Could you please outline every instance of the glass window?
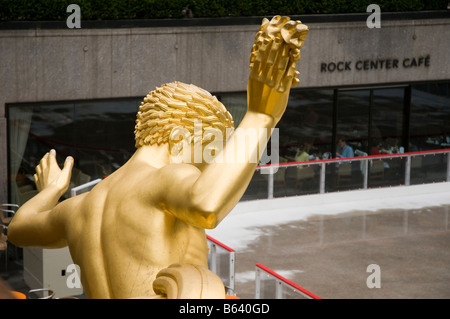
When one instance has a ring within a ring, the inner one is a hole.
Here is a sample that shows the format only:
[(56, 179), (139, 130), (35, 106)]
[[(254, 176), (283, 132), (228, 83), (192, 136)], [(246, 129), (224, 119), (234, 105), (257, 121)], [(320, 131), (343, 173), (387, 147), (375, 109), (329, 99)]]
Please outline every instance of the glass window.
[(230, 113), (232, 115), (235, 127), (236, 128), (238, 127), (243, 118), (246, 113), (247, 109), (247, 96), (245, 92), (240, 92), (236, 93), (229, 93), (217, 95), (217, 97)]
[(343, 139), (346, 144), (352, 148), (352, 152), (345, 152), (344, 147), (340, 142), (337, 146), (336, 155), (340, 154), (340, 157), (352, 157), (356, 155), (368, 155), (368, 143), (370, 100), (370, 90), (353, 90), (351, 91), (340, 91), (338, 94), (336, 131), (338, 140)]
[[(298, 162), (335, 157), (339, 146), (334, 138), (345, 137), (355, 156), (439, 149), (450, 148), (450, 82), (411, 85), (411, 90), (401, 87), (358, 89), (292, 89), (286, 111), (278, 125), (279, 151), (279, 162)], [(12, 202), (22, 204), (36, 193), (33, 177), (35, 167), (44, 154), (52, 148), (56, 149), (61, 167), (66, 156), (72, 155), (75, 159), (71, 188), (108, 175), (125, 163), (134, 152), (134, 129), (136, 114), (142, 98), (21, 104), (7, 105), (8, 117), (10, 194)], [(289, 196), (307, 193), (316, 193), (319, 189), (319, 169), (306, 163), (300, 167), (290, 167), (278, 171), (273, 180), (273, 196)], [(376, 176), (380, 183), (392, 185), (402, 184), (404, 180), (403, 159), (383, 159), (381, 174), (377, 174), (374, 162), (369, 166), (369, 186), (377, 182), (371, 177)], [(246, 91), (217, 95), (233, 116), (236, 128), (247, 111)], [(245, 194), (244, 199), (266, 198), (270, 189), (267, 176), (257, 171)], [(445, 170), (446, 158), (436, 162), (436, 157), (425, 157), (414, 161), (415, 173), (419, 167), (437, 168), (435, 176), (429, 175), (430, 180), (441, 180)], [(327, 165), (325, 187), (327, 191), (333, 191), (338, 184), (337, 165)], [(362, 187), (361, 166), (357, 171), (352, 187)], [(405, 97), (405, 92), (411, 92), (410, 110), (404, 108), (409, 102)], [(421, 179), (414, 173), (412, 183), (419, 183)], [(405, 134), (405, 123), (409, 120), (409, 136)], [(410, 118), (403, 118), (408, 113)]]
[(76, 154), (73, 156), (83, 160), (79, 164), (84, 174), (94, 177), (102, 177), (110, 174), (125, 163), (135, 151), (134, 142), (134, 130), (136, 115), (141, 99), (137, 100), (125, 101), (109, 101), (89, 102), (78, 103), (75, 108), (74, 117), (76, 120), (73, 126), (74, 136), (74, 141)]
[(307, 153), (309, 159), (320, 159), (329, 156), (329, 152), (332, 150), (333, 106), (333, 90), (329, 89), (320, 89), (312, 90), (292, 90), (289, 99), (287, 108), (283, 116), (278, 125), (279, 130), (280, 156), (290, 162), (303, 160), (301, 156), (303, 152)]
[(404, 99), (404, 87), (399, 88), (395, 88), (377, 89), (373, 90), (373, 100), (371, 110), (371, 131), (369, 145), (370, 148), (369, 155), (377, 155), (381, 153), (402, 153), (405, 151), (405, 147), (403, 137), (403, 121)]
[(410, 150), (427, 150), (445, 148), (450, 148), (450, 82), (445, 83), (436, 83), (416, 85), (412, 85), (410, 127)]
[[(287, 162), (305, 162), (318, 159), (329, 158), (332, 150), (333, 140), (333, 89), (298, 89), (291, 92), (285, 113), (277, 126), (279, 130), (279, 159), (280, 163)], [(319, 181), (319, 172), (318, 167), (305, 164), (297, 167), (281, 167), (274, 176), (273, 184), (273, 193), (274, 197), (280, 197), (291, 196), (310, 193), (317, 193), (319, 190), (318, 179)]]
[(136, 115), (141, 99), (134, 99), (103, 101), (87, 101), (10, 105), (8, 109), (9, 131), (10, 190), (11, 202), (22, 204), (36, 194), (33, 176), (35, 169), (43, 155), (52, 148), (57, 151), (57, 159), (61, 166), (68, 155), (73, 156), (75, 160), (70, 187), (66, 196), (69, 196), (70, 189), (93, 180), (110, 174), (127, 161), (134, 151), (134, 128)]

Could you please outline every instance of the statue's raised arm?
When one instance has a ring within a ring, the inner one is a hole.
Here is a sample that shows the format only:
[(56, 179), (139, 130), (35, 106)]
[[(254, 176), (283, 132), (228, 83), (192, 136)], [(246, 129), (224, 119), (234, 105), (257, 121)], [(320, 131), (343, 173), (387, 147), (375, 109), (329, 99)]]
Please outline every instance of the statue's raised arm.
[[(188, 185), (190, 202), (180, 201), (179, 191), (176, 198), (165, 200), (181, 218), (190, 218), (193, 223), (202, 228), (215, 228), (238, 202), (244, 193), (252, 177), (273, 130), (282, 116), (286, 108), (291, 86), (298, 83), (296, 65), (300, 58), (300, 49), (308, 32), (308, 28), (299, 21), (292, 21), (287, 17), (276, 16), (270, 21), (264, 19), (261, 27), (256, 35), (250, 58), (250, 72), (247, 90), (248, 105), (246, 114), (238, 127), (231, 136), (226, 139), (222, 150), (217, 153), (215, 160), (205, 164), (202, 168), (199, 176), (192, 185)], [(236, 147), (240, 143), (245, 144), (245, 155), (237, 154)], [(254, 138), (247, 142), (249, 134)], [(169, 197), (171, 192), (166, 193)]]

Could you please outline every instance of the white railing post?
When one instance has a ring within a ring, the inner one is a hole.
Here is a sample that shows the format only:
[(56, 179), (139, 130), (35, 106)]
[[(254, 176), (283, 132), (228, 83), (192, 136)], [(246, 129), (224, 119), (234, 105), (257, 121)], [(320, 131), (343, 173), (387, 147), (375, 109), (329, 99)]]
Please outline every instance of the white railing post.
[(321, 163), (320, 175), (319, 188), (320, 195), (321, 194), (325, 193), (325, 163)]
[(409, 186), (410, 185), (410, 181), (411, 165), (411, 156), (406, 156), (405, 174), (405, 186)]
[(230, 266), (230, 274), (229, 281), (230, 285), (229, 287), (231, 291), (233, 294), (234, 296), (235, 286), (235, 252), (233, 251), (234, 252), (230, 252), (230, 258), (229, 262)]
[(364, 159), (363, 161), (364, 165), (363, 176), (364, 180), (363, 184), (363, 188), (366, 189), (368, 188), (368, 166), (369, 162), (368, 159)]
[(282, 281), (281, 281), (277, 279), (276, 282), (275, 295), (275, 299), (282, 299), (283, 295), (283, 290)]
[(447, 164), (446, 179), (447, 182), (450, 182), (450, 152), (445, 153), (447, 154)]
[(261, 285), (260, 287), (261, 276), (261, 272), (258, 267), (256, 267), (255, 274), (255, 299), (261, 299), (261, 295), (260, 291)]
[(216, 251), (216, 246), (213, 242), (210, 247), (210, 264), (209, 266), (211, 271), (215, 273), (217, 272), (217, 268)]
[(269, 167), (268, 182), (268, 199), (272, 199), (273, 198), (274, 190), (274, 173), (273, 166), (271, 166)]

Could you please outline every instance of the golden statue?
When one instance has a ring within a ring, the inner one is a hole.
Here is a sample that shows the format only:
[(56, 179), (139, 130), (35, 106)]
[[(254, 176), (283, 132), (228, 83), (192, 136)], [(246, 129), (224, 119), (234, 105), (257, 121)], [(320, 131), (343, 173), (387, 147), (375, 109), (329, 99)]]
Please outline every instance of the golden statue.
[(233, 129), (233, 119), (216, 97), (195, 86), (177, 82), (165, 84), (151, 92), (144, 98), (137, 115), (135, 134), (137, 150), (124, 165), (97, 185), (89, 192), (57, 203), (67, 189), (70, 181), (73, 158), (67, 157), (62, 170), (58, 165), (53, 149), (42, 158), (34, 176), (39, 193), (19, 209), (9, 226), (8, 238), (14, 245), (47, 248), (57, 248), (68, 246), (73, 260), (81, 268), (81, 280), (87, 298), (225, 298), (225, 289), (220, 279), (207, 268), (208, 247), (204, 230), (216, 227), (235, 206), (247, 188), (258, 162), (249, 160), (250, 156), (261, 157), (272, 129), (276, 126), (285, 110), (291, 86), (298, 84), (296, 64), (300, 57), (300, 49), (309, 30), (306, 26), (287, 17), (276, 16), (271, 21), (264, 19), (252, 49), (250, 61), (250, 73), (247, 90), (248, 110), (239, 127), (243, 129), (257, 129), (259, 142), (247, 146), (246, 161), (198, 160), (196, 148), (205, 149), (208, 139), (215, 142), (211, 152), (213, 158), (233, 153), (233, 147), (229, 145), (231, 139), (245, 139), (245, 130)]

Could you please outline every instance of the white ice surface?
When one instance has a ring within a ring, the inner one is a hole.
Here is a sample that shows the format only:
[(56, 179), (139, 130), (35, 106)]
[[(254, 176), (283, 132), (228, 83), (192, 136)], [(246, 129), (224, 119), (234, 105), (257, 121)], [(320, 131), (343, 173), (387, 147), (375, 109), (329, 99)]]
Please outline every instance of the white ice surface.
[(334, 215), (354, 211), (376, 211), (382, 209), (416, 209), (450, 204), (450, 183), (436, 183), (423, 185), (405, 186), (322, 194), (241, 202), (235, 207), (219, 226), (212, 230), (207, 230), (207, 234), (237, 251), (245, 249), (250, 243), (258, 238), (263, 233), (261, 227), (275, 225), (287, 224), (294, 221), (304, 220), (313, 215)]

